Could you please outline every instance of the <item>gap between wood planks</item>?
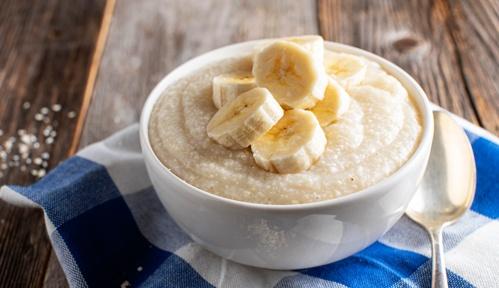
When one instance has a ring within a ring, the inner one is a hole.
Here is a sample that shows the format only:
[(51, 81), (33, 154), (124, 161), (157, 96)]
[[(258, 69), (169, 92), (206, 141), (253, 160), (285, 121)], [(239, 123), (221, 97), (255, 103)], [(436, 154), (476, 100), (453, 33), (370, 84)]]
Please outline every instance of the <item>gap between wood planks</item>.
[[(0, 1), (0, 40), (2, 48), (0, 52), (0, 123), (4, 133), (0, 137), (3, 147), (1, 170), (5, 177), (0, 177), (0, 183), (27, 185), (66, 157), (69, 146), (73, 139), (76, 123), (74, 117), (80, 110), (84, 91), (106, 3), (104, 0), (80, 0), (71, 2), (56, 0), (39, 1), (19, 0)], [(6, 287), (36, 287), (43, 284), (48, 259), (52, 250), (43, 222), (43, 214), (41, 210), (20, 208), (0, 201), (0, 284)]]
[(74, 136), (68, 152), (68, 156), (74, 155), (78, 150), (79, 145), (88, 110), (90, 106), (95, 84), (106, 43), (111, 23), (116, 0), (107, 0), (100, 28), (94, 50), (86, 84), (83, 98), (79, 115), (75, 129)]
[[(112, 20), (114, 9), (116, 5), (116, 0), (106, 0), (100, 28), (92, 57), (82, 101), (81, 107), (75, 130), (73, 139), (67, 154), (70, 156), (74, 155), (78, 150), (82, 132), (85, 124), (88, 110), (90, 106), (100, 65), (105, 48)], [(59, 262), (52, 248), (51, 255), (47, 259), (45, 265), (44, 276), (43, 283), (39, 286), (48, 287), (53, 287), (56, 285), (59, 287), (68, 287), (66, 276), (62, 270)]]

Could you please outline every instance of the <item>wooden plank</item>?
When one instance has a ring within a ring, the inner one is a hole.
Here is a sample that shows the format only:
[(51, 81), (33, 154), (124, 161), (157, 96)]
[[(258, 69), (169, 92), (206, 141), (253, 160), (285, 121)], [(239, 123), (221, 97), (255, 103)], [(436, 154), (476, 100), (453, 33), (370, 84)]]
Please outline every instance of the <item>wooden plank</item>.
[(52, 250), (48, 263), (45, 276), (43, 287), (52, 288), (64, 288), (69, 287), (66, 277), (54, 252)]
[[(68, 155), (68, 144), (72, 141), (77, 124), (75, 116), (79, 113), (95, 42), (100, 26), (105, 0), (80, 0), (72, 1), (50, 0), (44, 1), (8, 0), (0, 2), (0, 127), (1, 131), (0, 140), (1, 149), (0, 154), (0, 185), (5, 183), (25, 185), (30, 183)], [(46, 235), (41, 211), (14, 207), (4, 202), (0, 202), (0, 282), (2, 287), (39, 287), (43, 284), (45, 272), (50, 255), (50, 244)]]
[(395, 0), (373, 1), (364, 0), (360, 1), (319, 0), (318, 8), (320, 30), (324, 37), (331, 40), (359, 47), (380, 55), (397, 64), (413, 75), (426, 92), (432, 101), (457, 114), (463, 116), (472, 122), (479, 124), (479, 120), (467, 90), (460, 67), (460, 56), (450, 32), (450, 19), (452, 15), (447, 4), (446, 0), (422, 0), (400, 1)]
[(156, 83), (171, 70), (188, 59), (215, 48), (236, 42), (267, 37), (317, 33), (317, 23), (315, 1), (268, 1), (264, 0), (252, 1), (226, 1), (214, 0), (204, 1), (190, 0), (186, 1), (158, 0), (144, 1), (124, 0), (117, 3), (92, 102), (88, 115), (81, 142), (82, 147), (101, 139), (130, 124), (138, 121), (143, 102)]
[(472, 1), (460, 0), (449, 0), (451, 15), (450, 31), (458, 51), (460, 70), (463, 75), (465, 86), (471, 98), (481, 123), (484, 127), (499, 136), (499, 15), (499, 1), (495, 0)]

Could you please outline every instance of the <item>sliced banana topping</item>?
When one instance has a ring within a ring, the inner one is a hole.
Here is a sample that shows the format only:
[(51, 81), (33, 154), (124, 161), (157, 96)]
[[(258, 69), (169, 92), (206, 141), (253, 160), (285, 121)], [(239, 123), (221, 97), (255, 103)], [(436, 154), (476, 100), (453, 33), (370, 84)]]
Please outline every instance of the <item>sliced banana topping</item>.
[[(389, 75), (377, 64), (358, 56), (325, 50), (322, 37), (315, 35), (289, 37), (266, 43), (254, 53), (252, 72), (236, 72), (217, 76), (213, 80), (213, 103), (219, 110), (208, 123), (207, 130), (208, 136), (220, 144), (231, 149), (241, 149), (250, 146), (257, 165), (267, 171), (279, 173), (297, 173), (309, 169), (324, 153), (328, 140), (337, 143), (343, 143), (344, 149), (360, 145), (363, 140), (363, 114), (360, 107), (355, 100), (367, 98), (367, 101), (394, 103), (388, 110), (398, 110), (399, 98), (408, 98), (407, 91), (397, 79)], [(401, 122), (397, 113), (393, 113), (394, 119), (385, 124), (396, 131)], [(345, 126), (353, 128), (356, 132), (342, 134)], [(367, 105), (366, 111), (372, 113), (370, 106), (377, 105)]]
[(271, 129), (283, 115), (283, 110), (267, 88), (255, 88), (243, 93), (220, 108), (209, 122), (207, 128), (208, 136), (220, 144), (231, 149), (239, 149), (247, 147), (255, 140)]
[(247, 72), (235, 72), (237, 73), (224, 74), (214, 77), (212, 82), (213, 90), (212, 96), (214, 105), (219, 109), (227, 103), (234, 99), (240, 94), (256, 87), (255, 79), (251, 73)]
[[(323, 62), (324, 58), (324, 41), (322, 37), (318, 35), (304, 35), (302, 36), (296, 36), (279, 38), (278, 40), (287, 41), (297, 44), (312, 54), (312, 56)], [(277, 40), (269, 40), (255, 48), (255, 55), (257, 54), (266, 47), (270, 45)]]
[(327, 83), (327, 77), (325, 73), (323, 63), (309, 51), (300, 45), (290, 41), (278, 40), (267, 46), (254, 56), (253, 73), (258, 86), (268, 88), (280, 104), (288, 108), (310, 108), (314, 106), (316, 102), (323, 99), (324, 93)]
[(304, 35), (306, 36), (292, 37), (282, 38), (282, 40), (284, 40), (292, 42), (297, 44), (301, 46), (311, 53), (318, 61), (323, 62), (324, 58), (324, 41), (322, 37), (317, 35)]
[(351, 99), (347, 92), (345, 90), (337, 81), (330, 77), (328, 85), (326, 89), (324, 99), (318, 102), (311, 110), (314, 113), (322, 127), (326, 127), (338, 119), (348, 110)]
[(359, 84), (363, 80), (366, 73), (367, 67), (367, 62), (360, 57), (348, 54), (342, 53), (338, 53), (327, 50), (325, 50), (324, 57), (324, 65), (327, 73), (338, 81), (339, 83), (345, 87), (350, 87)]
[(320, 126), (318, 121), (312, 112), (300, 109), (284, 111), (284, 115), (275, 126), (262, 136), (252, 143), (251, 147), (256, 164), (267, 171), (282, 173), (297, 173), (308, 169), (317, 161), (324, 151), (327, 141), (324, 132)]

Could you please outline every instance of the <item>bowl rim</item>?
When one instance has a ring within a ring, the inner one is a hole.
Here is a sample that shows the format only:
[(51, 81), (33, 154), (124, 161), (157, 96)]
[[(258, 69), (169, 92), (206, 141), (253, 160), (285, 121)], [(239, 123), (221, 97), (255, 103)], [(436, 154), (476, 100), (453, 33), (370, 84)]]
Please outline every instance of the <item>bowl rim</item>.
[(230, 50), (253, 50), (260, 45), (276, 38), (268, 38), (237, 43), (221, 47), (202, 54), (187, 61), (171, 71), (159, 81), (148, 96), (143, 107), (140, 119), (140, 132), (142, 155), (147, 158), (146, 153), (150, 154), (155, 166), (161, 167), (162, 174), (171, 177), (184, 186), (197, 194), (210, 200), (238, 208), (252, 209), (270, 211), (292, 211), (314, 209), (354, 202), (361, 198), (366, 198), (382, 192), (392, 185), (407, 173), (416, 164), (418, 159), (425, 156), (424, 152), (429, 151), (432, 143), (434, 125), (431, 105), (426, 94), (414, 78), (397, 65), (382, 57), (359, 48), (344, 44), (324, 40), (325, 48), (333, 51), (350, 53), (356, 55), (362, 56), (379, 64), (393, 76), (405, 84), (405, 89), (410, 84), (412, 92), (411, 97), (419, 111), (423, 127), (418, 146), (409, 159), (397, 170), (392, 174), (378, 182), (359, 191), (331, 199), (314, 202), (295, 204), (267, 204), (248, 202), (226, 198), (203, 190), (187, 182), (175, 174), (163, 163), (159, 159), (152, 148), (149, 137), (148, 129), (150, 116), (153, 108), (158, 99), (162, 96), (164, 91), (170, 84), (171, 78), (181, 78), (197, 68), (191, 68), (216, 61), (209, 59)]

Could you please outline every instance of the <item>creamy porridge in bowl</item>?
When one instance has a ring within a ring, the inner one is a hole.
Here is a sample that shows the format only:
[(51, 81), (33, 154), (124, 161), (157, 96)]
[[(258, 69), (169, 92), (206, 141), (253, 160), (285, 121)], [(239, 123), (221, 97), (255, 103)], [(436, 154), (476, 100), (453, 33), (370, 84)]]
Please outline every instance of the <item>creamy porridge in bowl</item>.
[[(345, 107), (337, 119), (320, 121), (326, 117), (317, 117), (327, 140), (324, 152), (309, 169), (295, 173), (272, 173), (259, 167), (250, 148), (230, 149), (212, 140), (206, 131), (209, 121), (217, 111), (217, 98), (212, 96), (214, 88), (213, 80), (222, 75), (244, 75), (242, 90), (252, 90), (256, 85), (252, 74), (253, 62), (251, 56), (242, 56), (219, 61), (203, 67), (170, 86), (154, 107), (149, 125), (149, 137), (153, 150), (163, 164), (175, 174), (189, 183), (205, 191), (235, 200), (266, 204), (299, 204), (332, 199), (361, 190), (380, 181), (393, 173), (408, 160), (418, 145), (421, 132), (420, 115), (403, 85), (375, 62), (362, 57), (326, 50), (324, 60), (325, 72), (332, 76), (333, 85), (338, 85), (340, 90), (331, 92), (334, 97), (346, 93)], [(320, 100), (308, 110), (315, 112), (320, 108)], [(328, 111), (319, 111), (317, 115), (321, 116)], [(287, 146), (283, 142), (275, 145)]]
[(338, 260), (354, 253), (370, 244), (390, 228), (403, 213), (425, 169), (431, 143), (433, 124), (428, 101), (422, 90), (410, 76), (386, 60), (356, 48), (323, 41), (318, 35), (301, 37), (255, 41), (238, 44), (216, 50), (189, 61), (165, 77), (151, 94), (144, 108), (141, 120), (141, 143), (149, 174), (160, 199), (173, 218), (194, 240), (215, 253), (243, 264), (275, 269), (293, 269), (315, 266)]

